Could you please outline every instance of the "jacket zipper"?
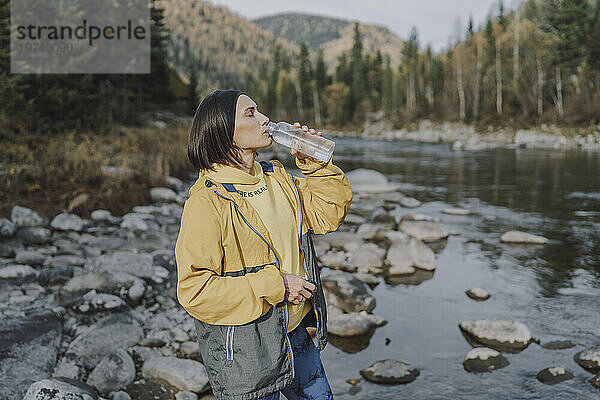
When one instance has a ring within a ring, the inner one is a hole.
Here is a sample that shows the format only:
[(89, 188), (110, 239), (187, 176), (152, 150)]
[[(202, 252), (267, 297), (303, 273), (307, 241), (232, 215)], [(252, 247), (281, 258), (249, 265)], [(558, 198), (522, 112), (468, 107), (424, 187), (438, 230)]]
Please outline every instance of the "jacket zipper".
[(226, 345), (227, 360), (233, 360), (233, 342), (234, 326), (228, 326), (227, 330)]
[[(294, 186), (299, 208), (301, 218), (300, 220), (299, 247), (303, 257), (302, 265), (304, 270), (307, 277), (309, 276), (305, 263), (306, 260), (304, 251), (301, 244), (302, 228), (303, 219), (302, 206), (300, 202), (299, 194), (297, 188), (297, 186), (294, 180), (292, 175), (290, 173), (290, 177)], [(312, 305), (316, 315), (317, 333), (319, 332), (319, 314), (315, 304), (314, 297), (313, 295)], [(317, 340), (319, 343), (319, 351), (321, 346), (319, 340)]]
[[(232, 202), (237, 213), (241, 216), (243, 221), (249, 226), (251, 230), (259, 236), (265, 243), (273, 253), (276, 259), (276, 265), (278, 270), (280, 270), (280, 264), (277, 255), (271, 246), (265, 238), (250, 224), (244, 216), (239, 210), (237, 205), (234, 200), (220, 194), (215, 190), (214, 193), (219, 196), (223, 198)], [(294, 357), (292, 348), (291, 343), (287, 334), (287, 330), (289, 315), (288, 317), (287, 305), (283, 305), (286, 323), (285, 322), (284, 334), (291, 354), (291, 358), (292, 380), (295, 375), (294, 361)]]

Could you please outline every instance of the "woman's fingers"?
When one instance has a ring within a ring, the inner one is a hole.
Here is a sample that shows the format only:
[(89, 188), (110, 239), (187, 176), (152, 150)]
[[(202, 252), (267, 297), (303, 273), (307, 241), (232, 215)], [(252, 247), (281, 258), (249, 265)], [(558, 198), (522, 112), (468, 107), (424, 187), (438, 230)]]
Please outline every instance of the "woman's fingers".
[(303, 130), (305, 132), (315, 135), (315, 134), (321, 136), (323, 136), (322, 135), (321, 131), (317, 131), (313, 128), (311, 128), (309, 129), (307, 125), (302, 125), (298, 122), (295, 122), (294, 125), (296, 127)]

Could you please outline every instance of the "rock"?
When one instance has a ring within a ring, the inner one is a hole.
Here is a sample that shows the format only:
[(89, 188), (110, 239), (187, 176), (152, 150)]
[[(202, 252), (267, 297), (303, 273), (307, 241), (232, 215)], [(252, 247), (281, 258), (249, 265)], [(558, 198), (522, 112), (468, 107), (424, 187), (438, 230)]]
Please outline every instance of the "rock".
[(166, 183), (173, 189), (178, 191), (182, 191), (185, 189), (185, 185), (183, 181), (178, 178), (172, 176), (168, 176), (166, 179)]
[(43, 264), (47, 257), (46, 255), (34, 250), (20, 250), (16, 252), (15, 262), (21, 264), (33, 265), (38, 266)]
[(28, 245), (41, 245), (49, 243), (52, 241), (52, 235), (50, 230), (46, 228), (40, 227), (27, 227), (29, 228), (24, 228), (17, 231), (17, 237), (21, 240), (23, 244)]
[(99, 210), (94, 210), (91, 214), (92, 221), (93, 220), (97, 222), (104, 222), (112, 224), (118, 223), (121, 220), (117, 217), (114, 217), (110, 211), (106, 210), (98, 209)]
[(323, 236), (319, 237), (319, 241), (329, 244), (330, 248), (338, 249), (344, 250), (348, 252), (352, 252), (358, 250), (363, 244), (361, 240), (355, 234), (348, 232), (335, 231)]
[(477, 301), (484, 301), (490, 298), (491, 296), (490, 294), (483, 289), (479, 288), (475, 287), (477, 288), (472, 288), (466, 291), (467, 296)]
[(198, 400), (198, 395), (195, 394), (195, 393), (188, 391), (181, 391), (177, 393), (175, 397), (175, 400)]
[(38, 278), (39, 284), (45, 285), (64, 284), (72, 278), (74, 274), (74, 268), (70, 266), (63, 266), (61, 267), (47, 268), (40, 271)]
[(595, 345), (597, 346), (590, 347), (582, 351), (575, 354), (574, 359), (580, 366), (589, 372), (596, 374), (600, 373), (600, 345)]
[(105, 311), (115, 311), (120, 310), (126, 307), (126, 303), (119, 297), (105, 293), (98, 293), (94, 290), (91, 290), (83, 296), (79, 304), (72, 307), (76, 310), (83, 313), (93, 313)]
[(501, 236), (500, 241), (506, 243), (512, 243), (535, 244), (544, 244), (548, 242), (548, 239), (544, 237), (518, 231), (508, 231)]
[(536, 377), (539, 381), (545, 384), (557, 384), (564, 381), (572, 379), (574, 377), (573, 374), (561, 366), (557, 366), (553, 367), (547, 368), (537, 373)]
[(83, 266), (85, 262), (85, 258), (73, 255), (60, 255), (56, 256), (46, 259), (45, 265), (52, 267), (71, 266)]
[(532, 340), (530, 332), (526, 325), (520, 322), (514, 320), (494, 319), (482, 319), (478, 320), (463, 321), (459, 325), (460, 329), (467, 340), (473, 344), (480, 346), (482, 345), (500, 351), (519, 352), (526, 348)]
[(555, 350), (566, 349), (570, 348), (575, 347), (575, 344), (568, 340), (559, 340), (557, 341), (552, 341), (544, 343), (541, 346), (546, 349)]
[(439, 222), (414, 219), (408, 216), (404, 216), (401, 221), (398, 227), (398, 230), (413, 236), (424, 242), (431, 242), (443, 239), (449, 237), (449, 231), (447, 226)]
[(390, 247), (387, 252), (386, 258), (386, 262), (389, 266), (388, 275), (398, 275), (411, 274), (415, 272), (415, 268), (431, 271), (435, 270), (435, 255), (432, 250), (416, 238), (397, 231), (389, 231), (384, 235), (390, 240)]
[(16, 227), (14, 223), (6, 218), (0, 218), (0, 236), (8, 237), (13, 236), (16, 231)]
[(124, 349), (137, 343), (143, 336), (143, 332), (142, 328), (136, 320), (128, 313), (116, 313), (108, 316), (102, 319), (74, 339), (69, 346), (66, 353), (74, 355), (79, 358), (84, 366), (89, 369), (94, 368), (106, 354), (119, 349)]
[(0, 321), (0, 389), (1, 397), (7, 399), (22, 399), (32, 383), (50, 377), (59, 350), (62, 334), (62, 324), (58, 315), (50, 310), (42, 308), (34, 308), (19, 312), (21, 316), (13, 317), (1, 316)]
[(345, 225), (346, 224), (359, 225), (363, 224), (366, 220), (366, 218), (355, 214), (349, 214), (351, 213), (347, 214), (344, 220)]
[(468, 352), (463, 363), (465, 370), (472, 372), (488, 372), (505, 367), (510, 364), (507, 359), (498, 352), (492, 349), (485, 347), (481, 347), (479, 348), (475, 348)]
[(372, 314), (370, 314), (365, 311), (361, 311), (359, 314), (369, 319), (374, 323), (376, 327), (380, 327), (386, 325), (388, 321), (384, 319), (384, 318), (378, 315)]
[(120, 224), (120, 228), (131, 230), (135, 232), (141, 232), (148, 231), (149, 227), (145, 220), (138, 214), (134, 213), (130, 213), (124, 215)]
[(127, 392), (126, 392), (123, 391), (113, 392), (111, 400), (131, 400), (131, 398)]
[(345, 337), (366, 335), (370, 333), (374, 330), (376, 325), (373, 320), (360, 313), (351, 313), (347, 314), (343, 314), (333, 315), (328, 318), (327, 325), (327, 330), (329, 334)]
[(365, 243), (360, 250), (352, 253), (347, 262), (355, 269), (364, 268), (369, 269), (373, 267), (376, 268), (382, 268), (384, 258), (386, 254), (386, 250), (381, 248), (373, 243)]
[(132, 291), (141, 291), (143, 295), (144, 285), (142, 280), (130, 274), (119, 272), (112, 272), (102, 271), (100, 272), (93, 272), (75, 276), (66, 283), (62, 288), (64, 292), (73, 293), (86, 292), (93, 289), (99, 292), (119, 293), (121, 289), (128, 289), (130, 296)]
[(442, 210), (442, 213), (450, 215), (461, 216), (469, 215), (470, 213), (470, 211), (465, 209), (459, 208), (446, 208)]
[(371, 287), (374, 287), (380, 283), (380, 279), (376, 277), (369, 273), (357, 272), (353, 274), (356, 278), (362, 281)]
[(385, 227), (380, 224), (365, 223), (358, 227), (354, 235), (362, 240), (367, 240), (378, 239), (384, 237), (384, 233), (390, 229), (389, 227)]
[(142, 375), (146, 378), (163, 380), (179, 390), (187, 390), (195, 392), (202, 392), (208, 387), (209, 383), (208, 377), (204, 365), (197, 361), (186, 359), (181, 359), (174, 357), (153, 357), (144, 362), (142, 370)]
[(34, 211), (28, 208), (16, 205), (12, 208), (11, 215), (11, 220), (14, 224), (16, 228), (34, 227), (42, 225), (45, 225), (46, 222), (44, 218)]
[(389, 359), (378, 361), (369, 367), (360, 371), (361, 376), (370, 381), (375, 383), (388, 384), (403, 384), (412, 382), (420, 375), (420, 371), (409, 364), (397, 360)]
[(155, 272), (153, 265), (153, 259), (151, 255), (144, 253), (137, 253), (129, 251), (115, 251), (110, 253), (104, 254), (91, 260), (86, 266), (86, 269), (98, 272), (102, 271), (113, 272), (123, 272), (142, 278), (150, 279), (154, 276)]
[(67, 231), (72, 231), (81, 232), (86, 224), (79, 216), (74, 214), (63, 212), (63, 213), (56, 215), (51, 222), (50, 226), (56, 230)]
[(200, 361), (201, 357), (199, 343), (196, 341), (188, 341), (181, 343), (179, 350), (182, 355), (186, 358), (199, 359)]
[(31, 282), (36, 280), (38, 276), (39, 272), (28, 265), (14, 264), (0, 268), (0, 279), (7, 280), (17, 284), (21, 284), (25, 282)]
[(163, 187), (155, 187), (150, 189), (150, 196), (153, 202), (159, 203), (166, 202), (177, 202), (177, 194), (171, 189)]
[(349, 273), (341, 271), (335, 271), (328, 269), (323, 269), (321, 275), (321, 279), (323, 287), (327, 291), (327, 295), (335, 297), (334, 303), (337, 303), (337, 306), (348, 313), (364, 311), (370, 312), (376, 307), (376, 301), (372, 294), (371, 290), (366, 284)]
[(92, 386), (102, 393), (107, 393), (118, 390), (123, 387), (133, 382), (135, 378), (135, 366), (133, 360), (125, 350), (121, 349), (117, 349), (102, 359), (98, 365), (91, 372), (87, 380), (87, 384)]
[(391, 193), (386, 193), (380, 196), (380, 197), (386, 201), (399, 204), (403, 207), (408, 208), (412, 208), (419, 207), (422, 203), (418, 200), (411, 197), (407, 196), (400, 192), (389, 192)]
[(52, 379), (45, 379), (32, 383), (22, 400), (98, 400), (98, 397), (93, 388), (80, 382), (63, 377), (60, 377)]
[(379, 193), (393, 191), (397, 190), (397, 186), (390, 183), (385, 175), (377, 171), (370, 169), (359, 168), (348, 172), (346, 175), (350, 182), (353, 192)]
[(600, 374), (590, 379), (589, 381), (595, 388), (600, 389)]

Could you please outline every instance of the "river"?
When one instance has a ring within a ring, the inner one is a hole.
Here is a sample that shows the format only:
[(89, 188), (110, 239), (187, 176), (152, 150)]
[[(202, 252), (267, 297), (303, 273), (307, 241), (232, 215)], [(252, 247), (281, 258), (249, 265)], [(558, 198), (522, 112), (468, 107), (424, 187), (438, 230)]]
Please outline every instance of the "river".
[[(355, 353), (347, 353), (330, 343), (321, 354), (336, 399), (599, 399), (600, 393), (587, 381), (593, 376), (574, 363), (573, 354), (600, 341), (600, 153), (578, 151), (548, 151), (517, 149), (499, 149), (475, 152), (454, 151), (450, 144), (428, 144), (404, 141), (389, 142), (336, 137), (335, 163), (347, 172), (356, 168), (368, 168), (383, 172), (392, 182), (399, 183), (403, 192), (423, 202), (421, 207), (404, 211), (439, 217), (453, 233), (436, 256), (436, 270), (432, 278), (417, 284), (389, 284), (382, 280), (373, 290), (377, 305), (373, 313), (386, 318), (388, 324), (376, 330), (365, 348)], [(522, 321), (542, 343), (554, 340), (569, 340), (576, 344), (574, 348), (563, 350), (547, 350), (534, 343), (519, 354), (505, 354), (511, 365), (491, 373), (475, 374), (464, 371), (462, 360), (471, 348), (457, 327), (461, 321), (480, 318), (507, 318)], [(413, 382), (405, 385), (389, 386), (371, 383), (361, 378), (359, 371), (376, 361), (389, 358), (402, 360), (418, 368), (422, 374)], [(509, 230), (520, 230), (545, 236), (551, 241), (543, 247), (512, 246), (500, 243), (500, 235)], [(575, 375), (574, 379), (552, 386), (539, 383), (534, 376), (541, 370), (556, 365), (563, 365)], [(493, 296), (487, 302), (476, 302), (466, 296), (464, 291), (472, 287), (483, 287)], [(473, 213), (466, 216), (445, 215), (440, 210), (450, 207), (461, 207)], [(359, 378), (359, 383), (353, 386), (345, 381), (350, 378)]]

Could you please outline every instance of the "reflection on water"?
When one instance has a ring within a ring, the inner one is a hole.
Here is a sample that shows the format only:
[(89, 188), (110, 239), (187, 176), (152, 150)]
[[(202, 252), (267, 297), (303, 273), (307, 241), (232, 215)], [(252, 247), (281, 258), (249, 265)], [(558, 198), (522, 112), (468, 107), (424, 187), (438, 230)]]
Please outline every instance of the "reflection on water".
[[(600, 209), (600, 154), (572, 151), (493, 150), (477, 152), (456, 152), (447, 144), (422, 144), (411, 142), (366, 141), (340, 138), (336, 140), (335, 162), (346, 172), (356, 168), (371, 168), (384, 173), (407, 194), (424, 202), (420, 208), (399, 210), (403, 213), (420, 213), (439, 218), (456, 234), (449, 237), (445, 246), (436, 250), (436, 272), (384, 280), (374, 290), (378, 305), (373, 312), (388, 320), (388, 324), (376, 330), (366, 347), (355, 353), (345, 352), (343, 346), (329, 346), (321, 353), (337, 399), (394, 399), (398, 398), (457, 399), (553, 398), (578, 399), (598, 398), (598, 391), (586, 381), (592, 376), (573, 362), (573, 355), (586, 347), (600, 343)], [(577, 346), (571, 349), (550, 350), (533, 343), (520, 354), (507, 354), (510, 366), (486, 375), (467, 373), (461, 364), (470, 347), (458, 328), (460, 321), (476, 318), (511, 318), (524, 322), (542, 343), (554, 340), (569, 340)], [(421, 376), (411, 384), (392, 387), (372, 384), (361, 379), (357, 371), (387, 357), (409, 362), (421, 370)], [(498, 238), (507, 230), (521, 230), (550, 238), (548, 245), (534, 247), (502, 244)], [(573, 380), (552, 386), (540, 384), (534, 377), (540, 370), (554, 365), (563, 365), (576, 376)], [(465, 291), (472, 287), (481, 287), (492, 294), (491, 299), (480, 303), (467, 298)], [(440, 211), (450, 206), (468, 209), (473, 213), (467, 216), (446, 215)], [(360, 378), (355, 387), (345, 381), (350, 378)]]

